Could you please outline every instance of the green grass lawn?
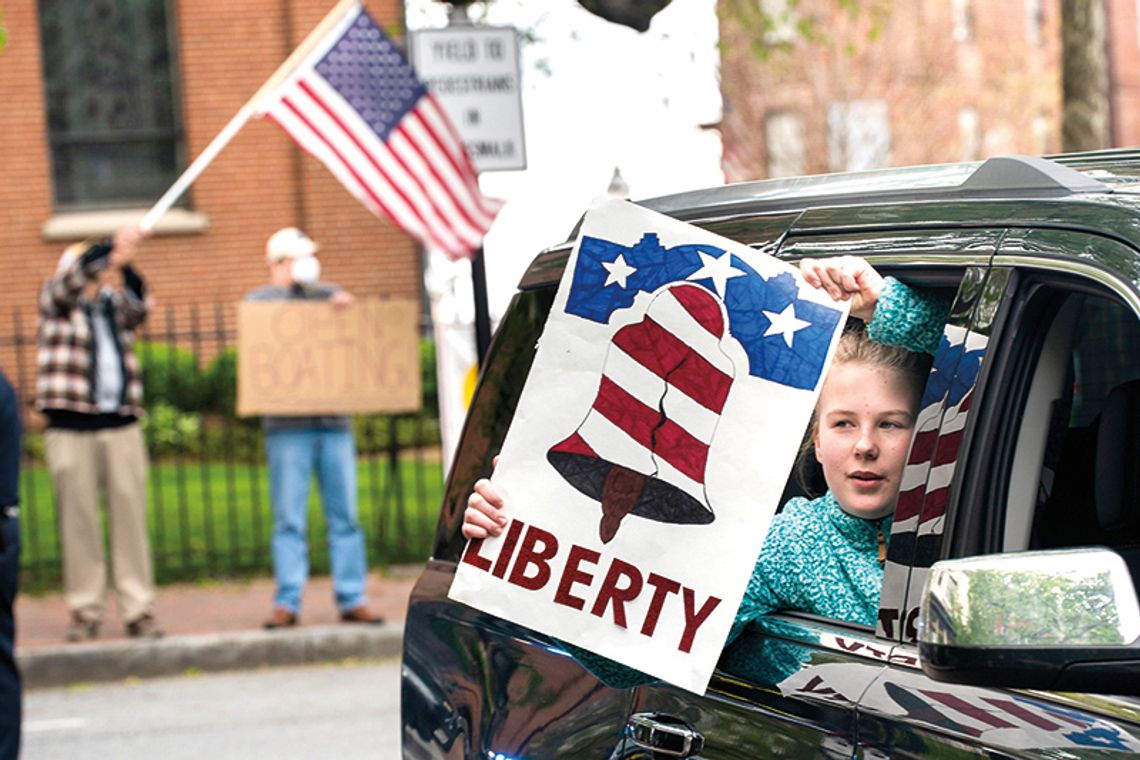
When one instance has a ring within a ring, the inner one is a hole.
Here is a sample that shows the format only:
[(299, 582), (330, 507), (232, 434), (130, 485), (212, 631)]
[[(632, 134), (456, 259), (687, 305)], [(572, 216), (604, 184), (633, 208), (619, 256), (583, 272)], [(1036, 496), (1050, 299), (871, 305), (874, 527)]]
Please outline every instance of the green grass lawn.
[[(228, 463), (167, 461), (151, 465), (148, 489), (148, 517), (157, 582), (199, 581), (271, 573), (270, 538), (272, 523), (265, 466), (262, 462)], [(360, 522), (367, 536), (369, 565), (373, 567), (427, 558), (442, 498), (442, 474), (438, 456), (401, 459), (395, 473), (384, 457), (358, 459), (358, 505)], [(56, 589), (60, 584), (60, 558), (55, 503), (48, 473), (42, 465), (25, 465), (21, 485), (21, 588), (32, 592)], [(310, 553), (313, 573), (320, 574), (329, 571), (325, 527), (315, 481), (310, 496)]]

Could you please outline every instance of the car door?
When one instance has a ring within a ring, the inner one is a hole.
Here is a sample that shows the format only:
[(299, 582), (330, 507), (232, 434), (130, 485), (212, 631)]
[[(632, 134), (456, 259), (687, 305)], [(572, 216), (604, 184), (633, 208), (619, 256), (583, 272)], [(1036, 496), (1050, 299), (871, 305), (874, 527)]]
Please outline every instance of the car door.
[[(405, 624), (402, 681), (402, 739), (405, 758), (608, 758), (623, 741), (630, 710), (632, 690), (608, 688), (549, 637), (449, 599), (447, 594), (466, 543), (460, 532), (463, 512), (476, 480), (490, 474), (493, 460), (507, 434), (571, 248), (566, 244), (539, 255), (521, 280), (520, 288), (492, 342), (448, 478), (432, 557), (411, 594)], [(721, 231), (757, 248), (773, 249), (796, 214), (784, 213), (740, 221)]]
[[(1135, 492), (1103, 498), (1097, 476), (1109, 458), (1119, 468), (1135, 469), (1135, 460), (1123, 458), (1140, 435), (1136, 418), (1118, 419), (1140, 386), (1140, 300), (1136, 293), (1137, 252), (1119, 241), (1084, 232), (1022, 228), (1004, 235), (970, 329), (988, 340), (987, 356), (974, 375), (970, 419), (958, 435), (955, 469), (948, 477), (927, 479), (927, 492), (946, 485), (939, 509), (940, 539), (920, 554), (911, 578), (905, 609), (915, 609), (925, 568), (934, 560), (987, 554), (1093, 545), (1109, 546), (1123, 556), (1136, 578), (1140, 577), (1140, 500)], [(940, 683), (924, 676), (909, 632), (890, 654), (887, 668), (860, 699), (858, 743), (862, 757), (1095, 757), (1132, 756), (1140, 752), (1140, 699), (1006, 690)], [(1114, 415), (1119, 425), (1104, 424)]]
[[(753, 624), (727, 649), (705, 695), (697, 696), (659, 683), (635, 690), (623, 757), (641, 757), (653, 747), (669, 746), (677, 755), (710, 758), (803, 757), (852, 758), (857, 744), (857, 705), (862, 694), (880, 678), (903, 628), (907, 583), (918, 542), (907, 538), (918, 531), (923, 492), (919, 490), (913, 519), (896, 520), (892, 533), (878, 629), (797, 613), (780, 613)], [(943, 292), (952, 303), (950, 327), (960, 344), (968, 339), (969, 321), (984, 289), (987, 267), (1000, 239), (1001, 230), (934, 229), (930, 230), (899, 229), (851, 233), (814, 231), (808, 236), (789, 235), (779, 254), (784, 258), (821, 257), (854, 253), (867, 257), (885, 274), (897, 274), (910, 283)], [(934, 390), (921, 423), (938, 435), (949, 385), (938, 385), (954, 378), (958, 361), (948, 353), (941, 366), (935, 361)], [(920, 457), (907, 472), (913, 483), (927, 483), (928, 457)]]

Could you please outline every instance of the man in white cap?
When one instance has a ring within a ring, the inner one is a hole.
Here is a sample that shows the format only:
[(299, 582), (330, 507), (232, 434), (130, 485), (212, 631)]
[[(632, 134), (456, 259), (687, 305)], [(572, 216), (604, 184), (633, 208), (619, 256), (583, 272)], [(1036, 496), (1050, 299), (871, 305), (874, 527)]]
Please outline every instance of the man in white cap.
[[(356, 487), (356, 453), (349, 417), (342, 415), (315, 416), (265, 416), (262, 420), (268, 465), (274, 522), (272, 545), (276, 587), (272, 616), (264, 624), (267, 629), (288, 628), (297, 625), (304, 586), (308, 579), (307, 510), (310, 482), (315, 471), (328, 528), (329, 553), (335, 600), (343, 622), (376, 624), (384, 621), (369, 611), (365, 594), (367, 570), (364, 537), (357, 518)], [(270, 283), (247, 294), (246, 301), (274, 301), (296, 299), (326, 300), (341, 308), (353, 303), (353, 296), (339, 287), (319, 281), (318, 244), (297, 228), (289, 227), (277, 231), (268, 239), (266, 251)]]
[[(163, 635), (153, 616), (155, 589), (151, 554), (146, 526), (146, 453), (139, 420), (143, 410), (141, 373), (133, 348), (135, 331), (146, 319), (149, 309), (143, 278), (131, 264), (143, 232), (128, 226), (109, 238), (69, 246), (61, 257), (54, 275), (45, 282), (39, 297), (39, 325), (35, 405), (49, 420), (44, 440), (46, 462), (54, 484), (60, 521), (65, 597), (72, 616), (65, 638), (75, 642), (97, 637), (103, 614), (108, 576), (103, 547), (103, 530), (98, 511), (99, 492), (103, 489), (109, 518), (113, 584), (129, 636), (154, 639)], [(121, 285), (113, 287), (107, 274), (115, 274)]]

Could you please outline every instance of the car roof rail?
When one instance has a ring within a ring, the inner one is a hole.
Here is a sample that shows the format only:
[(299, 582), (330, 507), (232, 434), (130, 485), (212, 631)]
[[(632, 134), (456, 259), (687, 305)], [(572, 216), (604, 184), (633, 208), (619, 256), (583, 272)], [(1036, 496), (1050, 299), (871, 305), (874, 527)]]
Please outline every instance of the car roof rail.
[(1019, 155), (993, 157), (986, 160), (956, 189), (968, 193), (989, 194), (994, 192), (1036, 194), (1052, 191), (1060, 193), (1109, 193), (1113, 190), (1107, 185), (1081, 172), (1045, 158)]

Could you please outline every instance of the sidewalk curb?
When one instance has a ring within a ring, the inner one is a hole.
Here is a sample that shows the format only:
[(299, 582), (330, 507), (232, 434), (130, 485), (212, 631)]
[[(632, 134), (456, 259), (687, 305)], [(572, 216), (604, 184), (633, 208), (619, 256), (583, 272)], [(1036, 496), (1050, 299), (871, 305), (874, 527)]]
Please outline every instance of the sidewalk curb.
[(151, 642), (127, 641), (81, 644), (47, 650), (17, 651), (16, 656), (25, 689), (53, 688), (80, 683), (179, 675), (191, 670), (208, 671), (243, 670), (341, 660), (349, 658), (373, 659), (399, 656), (402, 648), (403, 621), (375, 626), (314, 626), (285, 631), (244, 631), (231, 633), (175, 636)]

